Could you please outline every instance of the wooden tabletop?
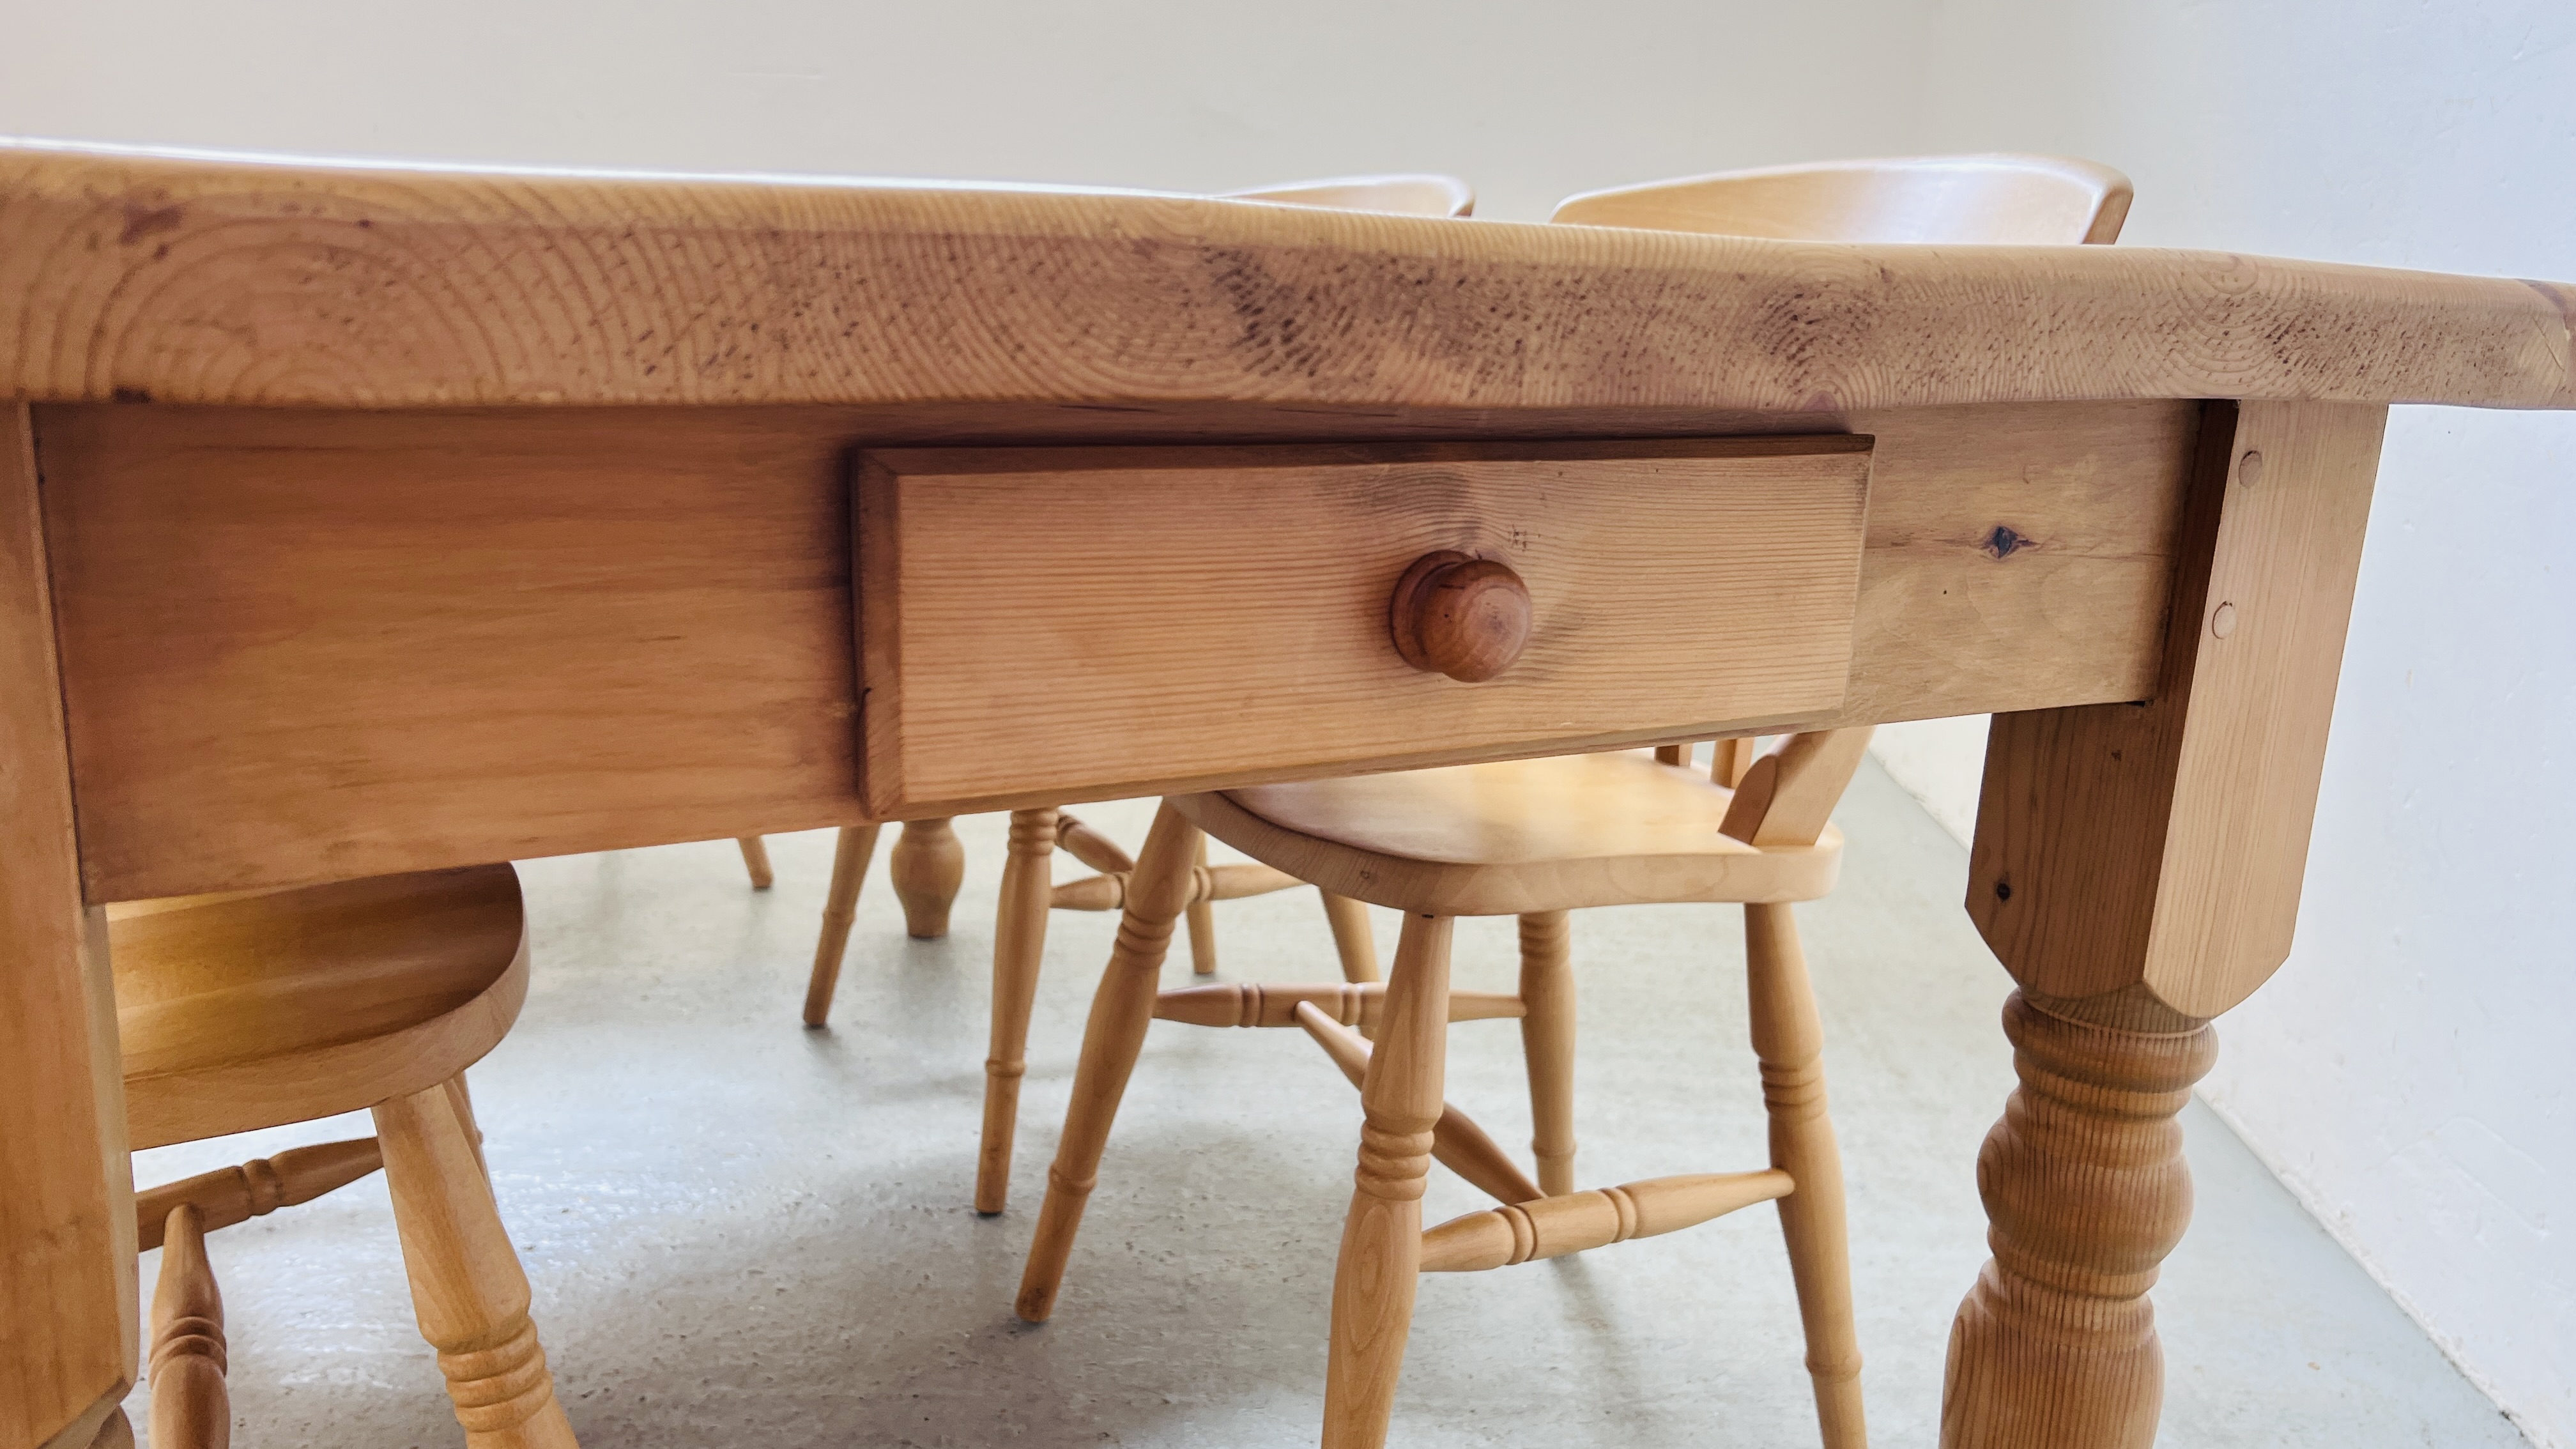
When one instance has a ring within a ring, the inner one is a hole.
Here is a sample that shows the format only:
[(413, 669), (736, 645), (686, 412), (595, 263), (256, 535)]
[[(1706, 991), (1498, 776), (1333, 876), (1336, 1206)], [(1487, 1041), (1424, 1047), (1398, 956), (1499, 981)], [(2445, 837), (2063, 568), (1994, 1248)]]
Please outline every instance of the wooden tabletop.
[[(1980, 1160), (1997, 1253), (1957, 1319), (1943, 1424), (1950, 1449), (2104, 1449), (2150, 1442), (2162, 1383), (2146, 1289), (2190, 1210), (2174, 1114), (2211, 1058), (2207, 1021), (2259, 987), (2287, 954), (2387, 405), (2576, 408), (2576, 287), (2174, 250), (1810, 244), (1578, 226), (1419, 219), (1173, 195), (814, 178), (713, 178), (319, 163), (0, 141), (0, 1162), (0, 1449), (89, 1445), (136, 1372), (134, 1237), (102, 903), (774, 830), (1756, 732), (1995, 712), (1966, 907), (2022, 990), (2005, 1022), (2027, 1088)], [(1414, 670), (1388, 637), (1388, 589), (1442, 551), (1511, 562), (1532, 603), (1526, 652), (1480, 683)]]
[(1585, 227), (1411, 218), (1170, 195), (817, 178), (723, 178), (277, 162), (0, 142), (0, 397), (346, 407), (778, 403), (1250, 409), (1270, 415), (1433, 410), (1810, 411), (1984, 402), (2222, 397), (2558, 408), (2576, 406), (2569, 286), (2156, 249), (1826, 245)]

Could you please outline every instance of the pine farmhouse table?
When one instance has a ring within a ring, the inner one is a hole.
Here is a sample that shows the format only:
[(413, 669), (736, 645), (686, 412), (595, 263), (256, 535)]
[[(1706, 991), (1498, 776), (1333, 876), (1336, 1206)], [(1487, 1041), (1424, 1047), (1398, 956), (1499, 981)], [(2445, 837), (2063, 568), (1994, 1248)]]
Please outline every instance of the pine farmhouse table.
[[(136, 1372), (135, 1232), (100, 903), (841, 824), (1806, 726), (1995, 712), (1966, 908), (2021, 988), (2004, 1018), (2022, 1081), (1977, 1163), (1994, 1253), (1953, 1324), (1942, 1442), (1959, 1449), (2148, 1445), (2162, 1386), (2147, 1291), (2190, 1210), (2174, 1115), (2214, 1051), (2208, 1022), (2260, 986), (2287, 953), (2387, 405), (2571, 408), (2571, 287), (2166, 250), (1801, 244), (1594, 228), (1398, 218), (1172, 196), (808, 180), (441, 171), (0, 144), (0, 1433), (0, 1449), (89, 1443)], [(1506, 560), (1528, 583), (1537, 622), (1519, 661), (1476, 685), (1409, 668), (1386, 637), (1386, 592), (1413, 558), (1444, 547)], [(1788, 466), (1822, 434), (1871, 439), (1864, 506)]]

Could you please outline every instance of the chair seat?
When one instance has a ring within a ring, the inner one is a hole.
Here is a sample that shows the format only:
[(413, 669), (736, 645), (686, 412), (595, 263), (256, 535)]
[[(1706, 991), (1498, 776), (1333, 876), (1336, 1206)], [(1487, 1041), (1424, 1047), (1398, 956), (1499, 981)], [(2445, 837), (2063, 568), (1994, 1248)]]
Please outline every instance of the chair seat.
[(527, 945), (517, 877), (506, 864), (280, 890), (178, 898), (110, 906), (107, 911), (132, 1146), (139, 1149), (308, 1120), (366, 1107), (443, 1083), (485, 1055), (507, 1032), (525, 998)]
[(1616, 904), (1683, 902), (1779, 903), (1820, 898), (1835, 884), (1843, 840), (1830, 826), (1813, 847), (1757, 847), (1720, 833), (1734, 794), (1690, 769), (1659, 764), (1646, 752), (1622, 752), (1494, 763), (1255, 787), (1175, 799), (1174, 805), (1209, 834), (1259, 860), (1333, 892), (1388, 907), (1444, 915), (1518, 914)]

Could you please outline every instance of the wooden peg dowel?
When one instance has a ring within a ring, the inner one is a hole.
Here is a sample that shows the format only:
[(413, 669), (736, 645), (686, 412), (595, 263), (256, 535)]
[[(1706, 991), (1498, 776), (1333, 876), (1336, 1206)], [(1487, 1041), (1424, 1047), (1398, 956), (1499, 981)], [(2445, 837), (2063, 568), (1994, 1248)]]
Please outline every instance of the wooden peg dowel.
[[(1504, 1203), (1519, 1203), (1540, 1195), (1539, 1189), (1490, 1135), (1460, 1110), (1444, 1101), (1441, 1115), (1434, 1127), (1433, 1157), (1469, 1183)], [(1310, 1001), (1298, 1004), (1295, 1020), (1323, 1048), (1355, 1088), (1363, 1086), (1371, 1049), (1367, 1040), (1329, 1018)]]
[(774, 883), (774, 873), (764, 838), (756, 835), (736, 838), (753, 889), (760, 892), (770, 889)]
[(1714, 783), (1732, 789), (1741, 783), (1759, 753), (1760, 738), (1751, 736), (1715, 741), (1711, 777)]
[(1535, 1199), (1466, 1215), (1425, 1231), (1419, 1270), (1426, 1272), (1478, 1271), (1569, 1254), (1636, 1238), (1656, 1236), (1703, 1223), (1749, 1205), (1786, 1197), (1795, 1183), (1786, 1172), (1769, 1170), (1745, 1173), (1689, 1175), (1646, 1180), (1612, 1188)]
[(1126, 875), (1134, 870), (1134, 861), (1115, 843), (1095, 829), (1068, 814), (1056, 812), (1056, 845), (1092, 870), (1105, 874)]
[[(1155, 1018), (1202, 1026), (1279, 1028), (1298, 1025), (1298, 1006), (1311, 1003), (1331, 1021), (1353, 1026), (1376, 1027), (1383, 1013), (1386, 988), (1379, 983), (1215, 983), (1159, 992), (1154, 1007)], [(1461, 992), (1449, 994), (1449, 1021), (1519, 1018), (1525, 1011), (1520, 998), (1504, 993)]]
[(1366, 903), (1318, 888), (1333, 937), (1345, 981), (1351, 983), (1373, 983), (1383, 979), (1374, 943), (1372, 927)]
[(905, 821), (889, 858), (889, 880), (903, 910), (909, 935), (917, 939), (938, 939), (948, 934), (950, 909), (962, 884), (965, 865), (963, 848), (955, 834), (950, 816)]
[(873, 824), (839, 829), (834, 860), (802, 1019), (809, 1027), (821, 1027), (827, 1022), (863, 882), (881, 827)]
[(163, 1245), (164, 1224), (174, 1210), (184, 1204), (197, 1210), (200, 1232), (214, 1232), (285, 1207), (304, 1203), (379, 1170), (383, 1155), (373, 1137), (289, 1149), (275, 1155), (160, 1186), (136, 1195), (138, 1251), (147, 1251)]
[(205, 1219), (193, 1203), (182, 1202), (170, 1211), (156, 1236), (163, 1239), (164, 1255), (152, 1305), (149, 1369), (151, 1396), (150, 1438), (153, 1449), (226, 1449), (232, 1420), (226, 1383), (227, 1353), (220, 1292), (204, 1250)]

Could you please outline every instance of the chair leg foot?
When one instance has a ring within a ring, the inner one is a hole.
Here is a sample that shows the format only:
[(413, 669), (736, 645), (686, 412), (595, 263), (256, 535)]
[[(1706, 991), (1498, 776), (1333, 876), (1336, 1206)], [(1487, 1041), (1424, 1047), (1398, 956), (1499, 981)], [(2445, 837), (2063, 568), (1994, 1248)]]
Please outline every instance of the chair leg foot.
[(1408, 914), (1399, 943), (1377, 1042), (1363, 1088), (1364, 1116), (1354, 1190), (1336, 1265), (1322, 1445), (1327, 1449), (1377, 1449), (1384, 1444), (1414, 1307), (1421, 1253), (1421, 1204), (1444, 1093), (1451, 919)]
[(1043, 1322), (1050, 1316), (1117, 1109), (1148, 1029), (1171, 934), (1195, 885), (1194, 863), (1200, 831), (1167, 802), (1161, 806), (1131, 877), (1116, 942), (1093, 1002), (1065, 1123), (1014, 1310), (1024, 1321)]
[(988, 1216), (1003, 1211), (1007, 1202), (1020, 1087), (1025, 1071), (1026, 1044), (1048, 924), (1052, 856), (1056, 840), (1057, 812), (1051, 808), (1011, 812), (1008, 851), (997, 912), (987, 1077), (974, 1199), (975, 1210)]
[(577, 1449), (529, 1314), (530, 1290), (449, 1091), (442, 1085), (380, 1104), (373, 1112), (421, 1334), (438, 1350), (439, 1365), (470, 1449)]
[(1843, 1178), (1838, 1148), (1829, 1116), (1821, 1061), (1822, 1031), (1790, 905), (1745, 906), (1751, 1029), (1764, 1087), (1773, 1166), (1789, 1172), (1796, 1188), (1777, 1203), (1800, 1307), (1825, 1449), (1865, 1449), (1866, 1435), (1859, 1377), (1861, 1362), (1852, 1307)]
[(807, 1026), (820, 1027), (827, 1023), (854, 918), (861, 887), (881, 828), (874, 824), (842, 828), (838, 833), (833, 867), (802, 1018)]

